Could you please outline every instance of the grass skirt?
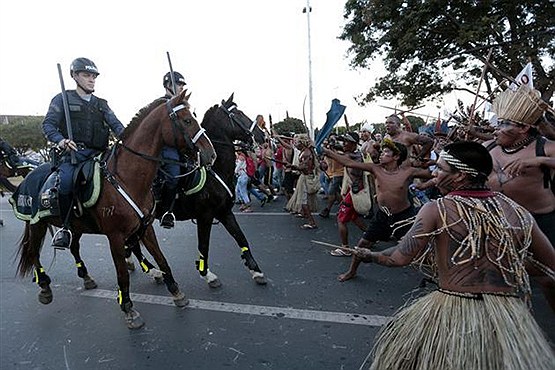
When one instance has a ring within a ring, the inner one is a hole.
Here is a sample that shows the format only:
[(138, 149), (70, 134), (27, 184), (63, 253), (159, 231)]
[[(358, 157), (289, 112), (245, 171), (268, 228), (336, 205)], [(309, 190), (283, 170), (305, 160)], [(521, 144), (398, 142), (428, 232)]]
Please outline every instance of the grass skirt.
[(285, 208), (290, 212), (301, 213), (303, 204), (308, 204), (309, 208), (311, 212), (315, 212), (318, 210), (317, 195), (315, 194), (307, 194), (307, 185), (306, 183), (307, 179), (305, 174), (301, 174), (296, 184), (295, 190), (291, 198), (288, 202)]
[(398, 312), (393, 320), (382, 328), (373, 349), (374, 362), (369, 369), (381, 370), (385, 369), (398, 370), (402, 369), (421, 370), (439, 369), (446, 370), (458, 369), (463, 370), (490, 370), (555, 369), (555, 356), (544, 335), (525, 305), (520, 299), (513, 297), (490, 295), (483, 295), (483, 299), (464, 298), (436, 291), (418, 299)]

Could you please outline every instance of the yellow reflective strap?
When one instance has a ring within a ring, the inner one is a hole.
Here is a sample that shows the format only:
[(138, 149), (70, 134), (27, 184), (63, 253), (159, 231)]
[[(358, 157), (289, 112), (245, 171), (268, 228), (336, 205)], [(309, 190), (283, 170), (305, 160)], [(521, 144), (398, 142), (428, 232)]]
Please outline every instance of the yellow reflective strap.
[(80, 263), (76, 263), (76, 265), (78, 268), (82, 267), (83, 263), (82, 265), (82, 262), (78, 262)]
[(143, 272), (147, 273), (149, 270), (148, 266), (142, 261), (140, 263), (141, 267), (143, 270)]
[(44, 273), (45, 271), (43, 267), (40, 267), (39, 272)]
[(122, 302), (122, 294), (121, 290), (118, 289), (118, 304), (120, 304), (121, 306)]
[(204, 259), (200, 259), (199, 262), (199, 271), (204, 271), (205, 263)]
[(39, 280), (38, 277), (38, 273), (36, 269), (34, 271), (34, 275), (35, 277), (34, 282), (37, 282), (37, 284)]
[(241, 250), (243, 252), (247, 251), (250, 249), (247, 247), (242, 247)]

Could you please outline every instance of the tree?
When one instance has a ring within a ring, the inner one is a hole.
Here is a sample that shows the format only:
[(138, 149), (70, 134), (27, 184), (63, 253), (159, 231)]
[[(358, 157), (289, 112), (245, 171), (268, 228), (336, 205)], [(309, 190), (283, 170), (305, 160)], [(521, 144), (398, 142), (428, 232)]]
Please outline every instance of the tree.
[[(367, 68), (372, 60), (382, 57), (388, 73), (379, 80), (359, 102), (363, 104), (373, 101), (377, 97), (400, 99), (405, 106), (413, 107), (423, 101), (431, 100), (453, 90), (465, 90), (474, 93), (480, 78), (482, 67), (487, 63), (486, 56), (491, 47), (493, 52), (484, 82), (489, 94), (506, 78), (514, 78), (531, 59), (535, 72), (534, 83), (546, 101), (551, 98), (555, 89), (555, 9), (552, 0), (480, 0), (465, 1), (443, 0), (347, 0), (344, 16), (347, 21), (340, 38), (352, 42), (349, 51), (354, 57), (350, 64), (354, 67)], [(444, 73), (450, 69), (460, 77), (448, 79)], [(474, 87), (473, 91), (464, 85)]]
[(283, 120), (273, 125), (273, 129), (280, 135), (294, 133), (306, 133), (307, 129), (302, 120), (296, 118), (288, 117)]
[(44, 118), (39, 116), (19, 116), (12, 118), (10, 123), (0, 125), (0, 136), (9, 143), (21, 153), (23, 153), (30, 149), (37, 151), (46, 147), (47, 142), (42, 131), (41, 124)]

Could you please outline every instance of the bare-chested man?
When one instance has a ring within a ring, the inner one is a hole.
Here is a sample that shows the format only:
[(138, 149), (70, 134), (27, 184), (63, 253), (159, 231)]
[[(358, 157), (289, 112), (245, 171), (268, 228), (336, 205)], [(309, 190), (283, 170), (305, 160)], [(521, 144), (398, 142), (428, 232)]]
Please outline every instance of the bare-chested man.
[(418, 299), (398, 313), (376, 341), (372, 369), (470, 369), (553, 369), (553, 352), (527, 307), (531, 293), (525, 266), (525, 257), (529, 254), (545, 266), (544, 278), (554, 285), (555, 253), (553, 247), (527, 210), (503, 194), (488, 190), (484, 183), (492, 168), (492, 160), (486, 148), (475, 142), (456, 142), (446, 146), (439, 159), (434, 174), (438, 186), (444, 197), (423, 206), (417, 216), (414, 225), (397, 246), (381, 252), (372, 252), (363, 248), (352, 252), (364, 261), (393, 267), (424, 263), (430, 267), (440, 289)]
[[(407, 159), (412, 163), (416, 164), (424, 162), (434, 143), (433, 139), (427, 136), (403, 130), (401, 126), (401, 119), (396, 115), (392, 115), (386, 118), (386, 138), (388, 137), (395, 142), (398, 142), (404, 145), (407, 149), (408, 156)], [(418, 146), (420, 146), (420, 150), (416, 150)]]
[[(541, 99), (537, 95), (537, 110), (527, 110), (528, 114), (513, 110), (499, 104), (506, 100), (499, 97), (494, 101), (494, 109), (498, 110), (498, 125), (494, 133), (495, 139), (482, 144), (488, 148), (493, 159), (493, 170), (488, 180), (488, 184), (492, 189), (503, 193), (527, 209), (534, 217), (540, 228), (548, 237), (553, 245), (555, 242), (555, 195), (551, 187), (555, 186), (552, 182), (555, 171), (555, 141), (544, 139), (538, 132), (537, 125), (541, 119), (543, 111), (547, 108), (547, 104), (543, 101), (543, 110)], [(507, 94), (511, 97), (516, 96), (527, 88), (522, 87), (516, 92), (509, 90), (500, 94)], [(538, 153), (538, 149), (543, 145), (543, 153)]]
[[(349, 167), (359, 169), (370, 172), (375, 178), (377, 201), (377, 212), (358, 243), (357, 248), (369, 248), (377, 241), (389, 241), (392, 235), (396, 238), (400, 238), (409, 230), (416, 212), (408, 197), (408, 188), (414, 178), (431, 178), (431, 174), (428, 170), (409, 166), (401, 166), (407, 156), (406, 147), (402, 144), (385, 138), (382, 142), (382, 150), (379, 164), (361, 162), (357, 162), (328, 149), (324, 149), (324, 154)], [(339, 275), (338, 279), (343, 282), (356, 276), (356, 271), (361, 261), (357, 256), (353, 255), (350, 267), (346, 273)]]

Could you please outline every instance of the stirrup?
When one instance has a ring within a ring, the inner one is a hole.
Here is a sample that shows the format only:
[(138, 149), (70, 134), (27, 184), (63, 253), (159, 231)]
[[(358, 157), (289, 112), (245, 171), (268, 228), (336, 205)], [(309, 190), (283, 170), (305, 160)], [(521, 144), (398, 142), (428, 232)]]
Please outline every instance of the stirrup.
[(52, 239), (52, 244), (51, 244), (54, 249), (65, 250), (65, 249), (69, 249), (72, 241), (73, 236), (71, 230), (67, 228), (62, 228), (58, 230), (57, 230)]
[(168, 212), (164, 213), (160, 220), (160, 225), (161, 227), (169, 229), (174, 227), (175, 225), (175, 221), (176, 219), (174, 214), (172, 213), (174, 212), (166, 211)]

